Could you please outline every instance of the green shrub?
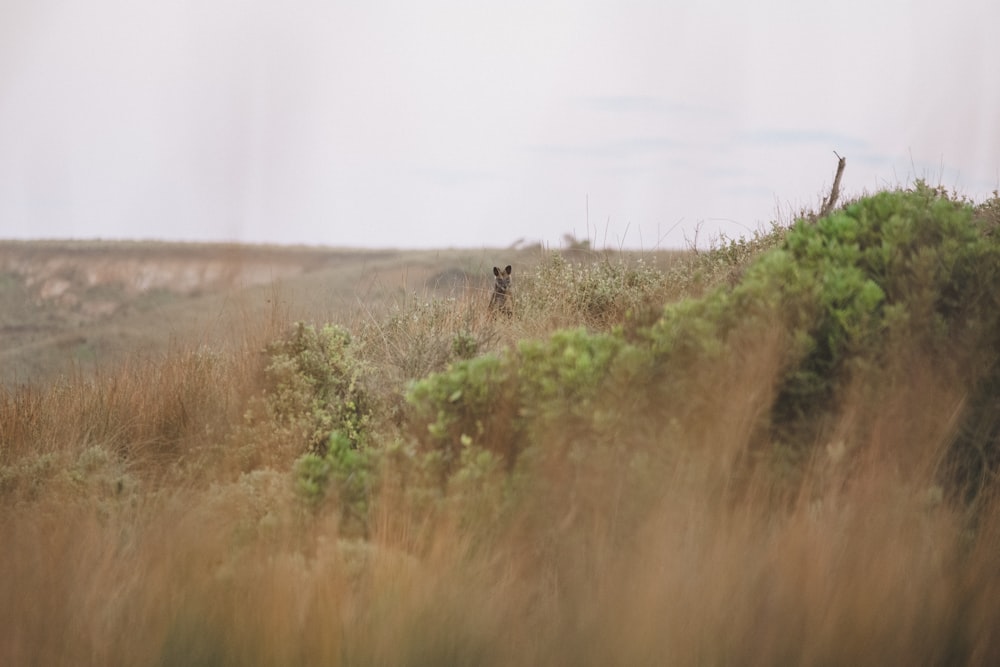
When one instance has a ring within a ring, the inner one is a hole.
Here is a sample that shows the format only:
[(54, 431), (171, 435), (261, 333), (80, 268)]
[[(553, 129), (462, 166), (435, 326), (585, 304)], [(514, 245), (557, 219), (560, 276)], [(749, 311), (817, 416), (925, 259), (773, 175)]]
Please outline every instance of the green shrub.
[(325, 454), (331, 436), (335, 431), (355, 448), (363, 446), (371, 416), (366, 393), (362, 385), (362, 367), (355, 355), (350, 334), (340, 327), (329, 325), (319, 328), (298, 321), (287, 336), (269, 344), (265, 351), (267, 362), (263, 372), (265, 389), (263, 398), (251, 404), (248, 420), (261, 420), (277, 429), (279, 437), (308, 446), (321, 456)]
[(478, 353), (479, 349), (480, 343), (474, 335), (467, 330), (463, 330), (453, 334), (451, 346), (451, 353), (453, 358), (463, 360), (472, 358)]
[(615, 358), (624, 345), (620, 333), (589, 333), (583, 329), (557, 331), (546, 341), (523, 341), (518, 348), (518, 386), (520, 397), (520, 416), (527, 420), (549, 419), (563, 419), (569, 417), (590, 417), (601, 401), (601, 388)]
[(510, 458), (516, 453), (512, 446), (516, 431), (516, 398), (508, 393), (513, 377), (510, 361), (495, 355), (486, 355), (453, 364), (445, 371), (431, 375), (412, 384), (405, 396), (410, 409), (409, 420), (417, 441), (423, 444), (421, 451), (427, 465), (436, 469), (443, 483), (457, 469), (464, 450), (488, 447), (498, 449), (498, 454)]
[(378, 450), (369, 447), (357, 448), (347, 436), (335, 431), (330, 437), (325, 456), (311, 452), (304, 454), (296, 462), (294, 471), (296, 490), (300, 498), (313, 509), (318, 508), (330, 497), (331, 487), (336, 496), (340, 510), (343, 531), (350, 533), (352, 529), (367, 532), (369, 507), (376, 482), (379, 459)]
[(780, 295), (786, 310), (795, 307), (801, 312), (789, 313), (797, 323), (793, 336), (805, 344), (808, 353), (786, 378), (776, 410), (784, 423), (815, 418), (848, 382), (869, 367), (884, 368), (889, 356), (903, 345), (937, 364), (955, 360), (973, 350), (991, 356), (985, 343), (997, 326), (995, 299), (998, 283), (998, 248), (972, 224), (972, 208), (918, 182), (913, 190), (881, 193), (854, 203), (813, 225), (802, 220), (788, 234), (783, 248), (755, 268), (759, 272), (748, 278), (747, 288), (773, 290)]
[(453, 471), (464, 450), (477, 446), (490, 450), (507, 461), (508, 468), (512, 467), (520, 450), (527, 446), (525, 428), (577, 418), (589, 421), (601, 410), (600, 392), (614, 359), (625, 343), (619, 334), (591, 334), (582, 329), (558, 331), (545, 341), (523, 341), (514, 354), (504, 357), (488, 355), (456, 363), (443, 372), (431, 375), (413, 384), (407, 394), (414, 436), (425, 444), (424, 450), (439, 455), (445, 476)]

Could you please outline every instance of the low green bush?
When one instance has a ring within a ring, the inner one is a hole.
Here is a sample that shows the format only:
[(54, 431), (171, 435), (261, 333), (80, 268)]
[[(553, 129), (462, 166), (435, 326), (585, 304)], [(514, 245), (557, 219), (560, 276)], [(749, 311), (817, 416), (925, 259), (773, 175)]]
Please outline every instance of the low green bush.
[(311, 452), (303, 455), (296, 461), (294, 470), (296, 490), (299, 496), (308, 506), (317, 509), (334, 494), (340, 511), (342, 531), (349, 534), (355, 532), (367, 533), (369, 516), (369, 509), (373, 493), (377, 485), (377, 472), (380, 459), (379, 450), (369, 447), (357, 448), (346, 435), (334, 431), (331, 435), (324, 455)]
[(775, 412), (781, 426), (817, 424), (816, 417), (835, 403), (839, 392), (870, 369), (888, 370), (893, 356), (912, 354), (941, 369), (976, 358), (979, 369), (991, 367), (995, 353), (991, 344), (998, 331), (997, 291), (1000, 286), (1000, 256), (997, 245), (980, 231), (968, 205), (920, 182), (911, 190), (881, 193), (858, 201), (814, 224), (800, 222), (788, 232), (784, 246), (751, 269), (743, 288), (777, 293), (794, 326), (793, 337), (805, 346), (803, 358), (786, 376)]
[(363, 446), (367, 427), (371, 419), (368, 397), (362, 385), (362, 368), (353, 348), (350, 334), (344, 329), (331, 325), (318, 328), (298, 321), (287, 336), (269, 344), (265, 351), (267, 362), (264, 371), (264, 399), (251, 406), (251, 417), (264, 417), (266, 422), (280, 428), (289, 440), (303, 442), (321, 456), (325, 454), (331, 436), (335, 431), (355, 448)]
[(516, 398), (507, 392), (515, 379), (510, 359), (490, 354), (452, 364), (446, 371), (431, 375), (412, 384), (406, 394), (411, 430), (417, 442), (422, 443), (420, 453), (426, 465), (435, 470), (442, 483), (457, 469), (464, 450), (497, 448), (495, 443), (504, 443), (498, 453), (509, 457), (514, 455), (517, 425)]

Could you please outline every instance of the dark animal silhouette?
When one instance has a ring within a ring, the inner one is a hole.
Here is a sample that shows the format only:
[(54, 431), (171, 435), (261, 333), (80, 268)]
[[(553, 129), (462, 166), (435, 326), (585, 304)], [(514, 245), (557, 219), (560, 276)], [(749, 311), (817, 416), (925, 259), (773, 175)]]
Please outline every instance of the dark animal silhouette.
[(512, 295), (510, 294), (512, 266), (508, 265), (502, 271), (497, 267), (492, 268), (495, 278), (494, 288), (489, 304), (489, 309), (492, 314), (500, 312), (509, 317), (512, 315)]

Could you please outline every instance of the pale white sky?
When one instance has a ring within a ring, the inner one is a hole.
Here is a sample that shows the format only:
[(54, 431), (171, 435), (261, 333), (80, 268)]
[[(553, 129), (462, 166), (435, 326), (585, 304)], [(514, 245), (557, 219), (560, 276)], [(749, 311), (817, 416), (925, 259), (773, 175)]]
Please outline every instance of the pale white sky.
[(522, 238), (558, 246), (564, 232), (615, 247), (682, 247), (698, 233), (699, 244), (721, 232), (734, 237), (820, 199), (832, 181), (837, 151), (849, 159), (842, 187), (847, 195), (924, 177), (980, 199), (1000, 185), (1000, 3), (990, 0), (942, 2), (889, 0), (649, 2), (610, 0), (484, 2), (437, 0), (419, 2), (230, 0), (0, 0), (0, 238), (124, 238), (293, 243), (372, 247), (504, 246)]

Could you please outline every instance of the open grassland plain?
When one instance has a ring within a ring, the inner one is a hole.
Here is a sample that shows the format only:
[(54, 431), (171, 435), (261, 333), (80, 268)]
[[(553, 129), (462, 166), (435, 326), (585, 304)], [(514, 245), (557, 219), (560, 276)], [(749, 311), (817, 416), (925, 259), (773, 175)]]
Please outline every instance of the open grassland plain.
[[(243, 331), (279, 315), (283, 320), (352, 323), (368, 318), (380, 318), (414, 300), (489, 297), (492, 286), (491, 268), (494, 254), (520, 263), (518, 268), (534, 268), (542, 254), (538, 248), (497, 251), (442, 250), (436, 251), (357, 250), (328, 248), (134, 242), (68, 241), (0, 241), (0, 383), (8, 387), (48, 382), (74, 371), (90, 374), (99, 368), (105, 371), (126, 359), (161, 356), (170, 346), (198, 344), (225, 345), (242, 340)], [(673, 253), (652, 254), (663, 266)]]
[[(808, 219), (702, 252), (655, 255), (570, 251), (367, 253), (290, 249), (286, 260), (227, 247), (240, 260), (208, 269), (221, 249), (101, 247), (115, 280), (93, 280), (65, 258), (80, 246), (1, 245), (5, 383), (0, 403), (0, 665), (553, 665), (1000, 664), (1000, 440), (1000, 199), (974, 204), (920, 183), (848, 203), (822, 219)], [(511, 317), (489, 316), (492, 265), (513, 264)], [(73, 326), (100, 351), (96, 359), (69, 359), (51, 351)], [(36, 361), (8, 372), (14, 348), (37, 352)], [(159, 251), (168, 280), (134, 257)]]

